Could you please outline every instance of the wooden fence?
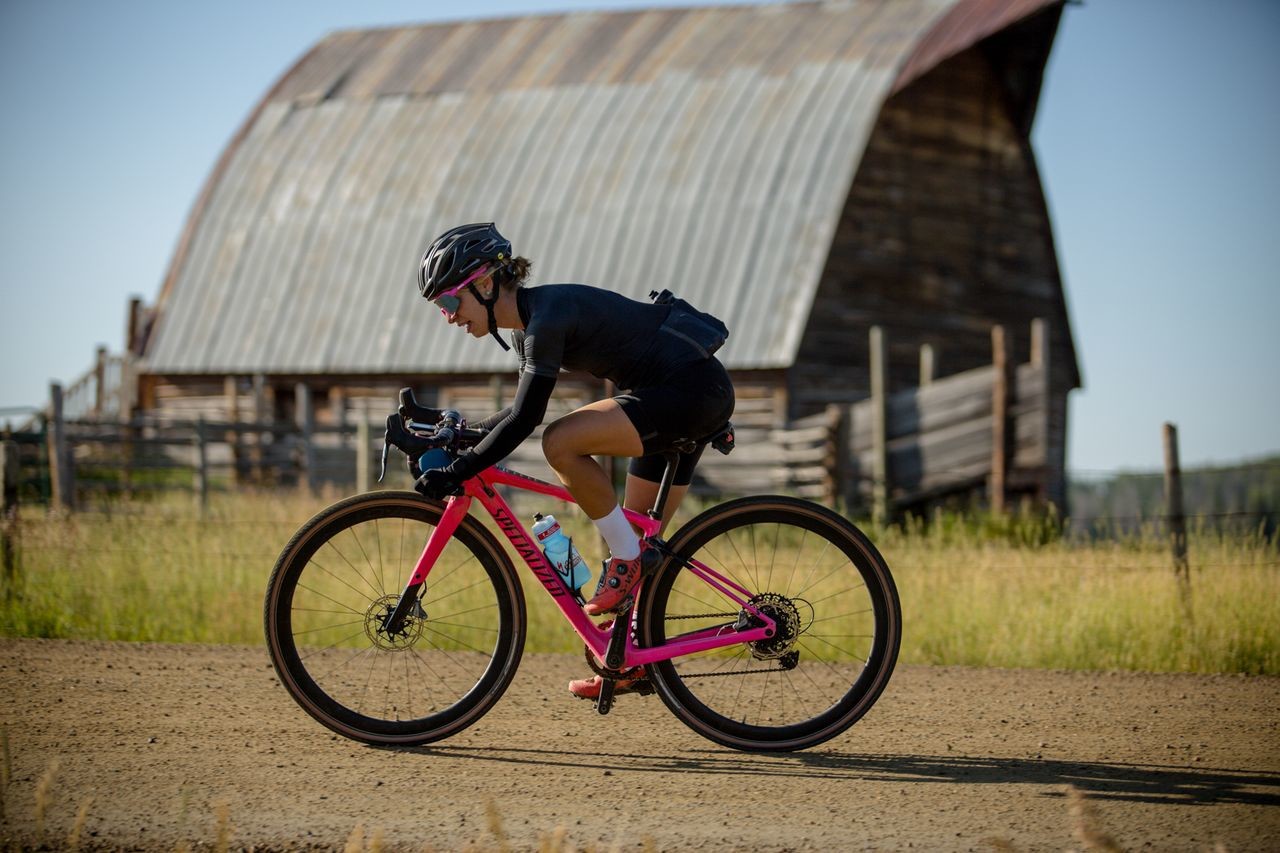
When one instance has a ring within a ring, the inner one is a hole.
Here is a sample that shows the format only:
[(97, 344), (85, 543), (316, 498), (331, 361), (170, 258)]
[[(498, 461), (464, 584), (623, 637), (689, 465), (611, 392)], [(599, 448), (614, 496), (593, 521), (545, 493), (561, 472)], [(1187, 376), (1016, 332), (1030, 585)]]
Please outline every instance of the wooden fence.
[[(992, 330), (993, 364), (934, 380), (932, 352), (922, 351), (921, 386), (890, 393), (887, 388), (884, 333), (871, 330), (872, 397), (853, 404), (832, 404), (822, 411), (779, 427), (777, 400), (765, 389), (746, 390), (735, 409), (736, 451), (727, 457), (710, 450), (704, 453), (692, 490), (714, 495), (784, 492), (883, 516), (953, 494), (986, 491), (994, 509), (1001, 510), (1010, 491), (1044, 493), (1050, 436), (1048, 347), (1042, 322), (1033, 326), (1031, 362), (1010, 365), (1003, 328)], [(17, 435), (24, 492), (68, 509), (93, 492), (136, 492), (170, 488), (190, 490), (203, 505), (210, 490), (249, 485), (318, 488), (329, 482), (340, 490), (372, 488), (385, 414), (362, 401), (337, 426), (316, 426), (306, 385), (299, 385), (295, 420), (265, 423), (260, 406), (249, 421), (180, 420), (153, 416), (122, 420), (71, 418), (65, 395), (57, 385), (51, 387), (51, 406), (42, 428)], [(495, 410), (511, 390), (496, 382), (450, 387), (436, 404), (469, 412)], [(506, 464), (533, 476), (555, 480), (541, 453), (537, 432), (510, 456)], [(584, 386), (577, 392), (554, 398), (546, 422), (610, 390)], [(391, 485), (408, 486), (403, 457), (393, 449), (389, 461)], [(616, 482), (622, 482), (623, 467), (607, 460)]]

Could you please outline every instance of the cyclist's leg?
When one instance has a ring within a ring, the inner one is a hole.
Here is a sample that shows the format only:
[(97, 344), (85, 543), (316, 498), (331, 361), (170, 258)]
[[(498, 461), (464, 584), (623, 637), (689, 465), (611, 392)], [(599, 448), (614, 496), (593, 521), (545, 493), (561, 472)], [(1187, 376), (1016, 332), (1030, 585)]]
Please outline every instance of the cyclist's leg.
[[(632, 460), (627, 477), (624, 506), (638, 512), (646, 512), (654, 507), (667, 460), (661, 453), (654, 453)], [(670, 492), (662, 509), (663, 525), (664, 529), (674, 516), (689, 488), (694, 469), (706, 445), (702, 445), (692, 454), (681, 454)]]
[[(640, 513), (644, 513), (652, 509), (656, 500), (660, 484), (628, 473), (626, 480), (625, 493), (623, 505), (628, 509)], [(689, 485), (672, 485), (662, 512), (664, 530), (676, 512), (689, 488)]]
[(606, 516), (618, 505), (613, 485), (604, 469), (592, 457), (597, 455), (631, 457), (643, 454), (643, 445), (637, 430), (616, 400), (608, 399), (586, 405), (558, 419), (549, 425), (543, 433), (542, 446), (548, 462), (583, 510), (592, 520)]
[(549, 463), (609, 544), (611, 558), (606, 560), (594, 595), (584, 608), (589, 615), (614, 611), (624, 602), (640, 576), (642, 548), (638, 537), (624, 517), (615, 495), (612, 482), (592, 455), (633, 456), (643, 452), (643, 444), (638, 431), (617, 400), (610, 399), (589, 404), (553, 422), (543, 434), (543, 448)]

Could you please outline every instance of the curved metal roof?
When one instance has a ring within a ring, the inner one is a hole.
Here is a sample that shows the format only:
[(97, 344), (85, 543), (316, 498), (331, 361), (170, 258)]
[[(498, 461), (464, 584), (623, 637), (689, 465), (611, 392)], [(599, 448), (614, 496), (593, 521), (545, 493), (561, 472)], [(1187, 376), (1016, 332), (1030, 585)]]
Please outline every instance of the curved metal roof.
[(670, 288), (725, 320), (733, 334), (722, 355), (731, 367), (785, 367), (792, 362), (839, 217), (880, 106), (892, 91), (977, 40), (1057, 0), (846, 0), (839, 2), (561, 15), (334, 33), (313, 48), (269, 92), (228, 147), (193, 211), (161, 293), (144, 369), (156, 373), (416, 373), (507, 370), (511, 357), (444, 327), (417, 295), (413, 281), (420, 252), (435, 235), (458, 222), (495, 220), (519, 253), (534, 260), (533, 284), (568, 281), (596, 284), (642, 299), (651, 289)]

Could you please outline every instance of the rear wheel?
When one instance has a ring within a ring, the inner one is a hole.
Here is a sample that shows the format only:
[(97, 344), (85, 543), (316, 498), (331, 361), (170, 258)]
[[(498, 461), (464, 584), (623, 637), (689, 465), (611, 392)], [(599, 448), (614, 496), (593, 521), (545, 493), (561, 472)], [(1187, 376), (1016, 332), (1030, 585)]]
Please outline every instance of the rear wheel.
[[(751, 602), (779, 625), (775, 637), (660, 662), (649, 669), (658, 692), (673, 713), (697, 732), (718, 743), (744, 750), (796, 750), (816, 745), (841, 733), (863, 716), (881, 694), (895, 665), (901, 634), (901, 612), (895, 585), (886, 564), (869, 540), (851, 522), (818, 505), (787, 497), (749, 497), (714, 507), (686, 524), (671, 540), (671, 550), (681, 559), (696, 559), (752, 592)], [(743, 615), (738, 605), (685, 569), (679, 559), (671, 559), (647, 585), (641, 604), (643, 643), (652, 646), (680, 635), (717, 626), (733, 626)]]
[(412, 493), (380, 492), (349, 498), (322, 511), (294, 536), (282, 553), (271, 576), (263, 614), (270, 655), (283, 684), (300, 706), (325, 726), (347, 737), (375, 744), (420, 744), (446, 737), (476, 722), (498, 699), (512, 680), (522, 653), (526, 622), (523, 596), (509, 559), (494, 537), (470, 516), (464, 519), (431, 570), (417, 604), (398, 633), (388, 636), (381, 625), (395, 606), (423, 548), (441, 518), (443, 506)]

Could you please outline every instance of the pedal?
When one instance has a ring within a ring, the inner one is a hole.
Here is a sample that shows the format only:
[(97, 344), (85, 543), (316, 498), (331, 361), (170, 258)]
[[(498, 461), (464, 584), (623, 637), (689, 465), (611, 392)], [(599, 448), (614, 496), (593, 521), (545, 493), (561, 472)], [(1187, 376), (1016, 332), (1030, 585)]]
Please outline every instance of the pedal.
[(613, 703), (615, 687), (615, 682), (610, 679), (604, 679), (601, 684), (601, 689), (596, 701), (596, 710), (601, 715), (607, 715), (611, 710)]

